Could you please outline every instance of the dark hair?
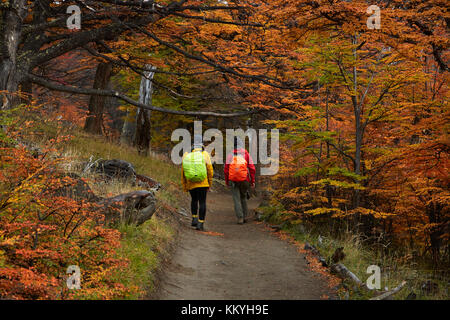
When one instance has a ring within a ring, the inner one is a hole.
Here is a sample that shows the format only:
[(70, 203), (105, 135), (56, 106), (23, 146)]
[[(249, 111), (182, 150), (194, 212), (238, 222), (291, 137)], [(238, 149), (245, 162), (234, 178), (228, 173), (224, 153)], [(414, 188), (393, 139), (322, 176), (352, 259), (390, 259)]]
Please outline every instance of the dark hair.
[(237, 150), (239, 148), (245, 149), (245, 142), (243, 142), (241, 138), (237, 136), (235, 136), (234, 139), (234, 154), (237, 154), (238, 153)]

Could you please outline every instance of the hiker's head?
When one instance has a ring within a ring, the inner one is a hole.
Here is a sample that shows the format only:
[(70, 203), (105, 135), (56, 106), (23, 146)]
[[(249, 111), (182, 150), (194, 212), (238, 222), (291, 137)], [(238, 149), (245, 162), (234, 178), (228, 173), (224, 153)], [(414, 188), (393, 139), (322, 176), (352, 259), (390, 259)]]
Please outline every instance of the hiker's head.
[(203, 139), (202, 135), (198, 134), (195, 134), (194, 137), (193, 149), (202, 148), (203, 146)]
[(234, 149), (238, 149), (245, 148), (245, 147), (244, 143), (240, 137), (235, 136), (234, 139)]

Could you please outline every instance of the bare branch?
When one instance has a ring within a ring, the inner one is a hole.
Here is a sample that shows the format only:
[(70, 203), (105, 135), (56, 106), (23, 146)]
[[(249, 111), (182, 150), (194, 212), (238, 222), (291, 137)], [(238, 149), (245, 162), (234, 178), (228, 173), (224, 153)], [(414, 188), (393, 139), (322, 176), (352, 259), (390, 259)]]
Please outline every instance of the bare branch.
[(94, 95), (115, 97), (137, 107), (148, 110), (156, 111), (169, 114), (183, 115), (188, 116), (210, 116), (227, 118), (245, 116), (257, 113), (262, 111), (254, 110), (245, 112), (231, 113), (219, 113), (215, 112), (193, 111), (184, 111), (167, 109), (159, 107), (148, 105), (138, 102), (123, 94), (117, 91), (93, 89), (75, 87), (56, 84), (31, 74), (27, 74), (26, 76), (31, 82), (49, 89), (57, 91), (87, 95)]

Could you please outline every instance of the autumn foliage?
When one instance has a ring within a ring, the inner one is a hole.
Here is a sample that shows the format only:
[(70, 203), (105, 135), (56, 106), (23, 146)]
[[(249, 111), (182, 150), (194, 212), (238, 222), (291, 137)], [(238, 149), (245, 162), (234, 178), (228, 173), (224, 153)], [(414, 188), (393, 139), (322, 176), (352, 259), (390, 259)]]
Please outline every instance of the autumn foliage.
[(286, 4), (282, 18), (287, 19), (292, 27), (285, 28), (292, 41), (287, 41), (298, 56), (295, 61), (288, 60), (291, 66), (287, 69), (315, 86), (309, 90), (281, 92), (270, 104), (281, 113), (280, 119), (269, 121), (284, 132), (283, 164), (275, 186), (278, 203), (283, 208), (283, 217), (292, 223), (303, 223), (319, 230), (326, 230), (335, 236), (348, 229), (361, 234), (373, 243), (395, 244), (387, 247), (412, 252), (414, 256), (431, 258), (435, 266), (448, 262), (450, 255), (449, 241), (450, 231), (449, 193), (448, 78), (448, 34), (446, 30), (442, 2), (405, 2), (382, 10), (382, 26), (380, 30), (367, 30), (366, 25), (365, 2), (340, 2), (331, 4), (312, 1), (296, 8)]
[[(127, 262), (116, 257), (115, 250), (119, 247), (120, 233), (116, 230), (105, 227), (104, 217), (94, 205), (84, 200), (69, 197), (64, 191), (74, 187), (75, 180), (63, 174), (58, 167), (63, 158), (54, 156), (55, 149), (60, 143), (68, 138), (62, 135), (56, 140), (50, 140), (39, 153), (35, 153), (17, 143), (19, 132), (31, 126), (30, 122), (9, 123), (8, 132), (0, 141), (0, 184), (1, 188), (0, 209), (0, 297), (12, 299), (69, 299), (79, 297), (101, 299), (109, 299), (122, 296), (127, 292), (137, 288), (125, 288), (114, 280), (114, 275), (122, 268), (126, 267)], [(80, 266), (82, 286), (81, 290), (68, 290), (66, 284), (66, 270), (69, 265)]]
[[(116, 100), (117, 108), (128, 113), (126, 119), (109, 119), (122, 124), (134, 120), (141, 77), (149, 66), (156, 69), (152, 84), (154, 92), (150, 105), (164, 109), (151, 114), (151, 145), (167, 153), (173, 129), (187, 126), (196, 117), (223, 130), (238, 123), (198, 116), (195, 112), (258, 110), (256, 118), (242, 117), (241, 123), (279, 128), (283, 139), (280, 146), (281, 166), (271, 185), (274, 192), (273, 202), (283, 219), (292, 225), (299, 224), (338, 236), (345, 230), (365, 237), (369, 243), (407, 251), (432, 262), (435, 267), (450, 262), (449, 161), (449, 62), (448, 3), (442, 0), (418, 1), (370, 1), (381, 11), (381, 28), (368, 29), (368, 1), (303, 0), (191, 1), (159, 1), (157, 7), (148, 1), (88, 1), (90, 6), (82, 6), (83, 27), (81, 31), (67, 30), (65, 23), (65, 6), (79, 1), (54, 2), (45, 10), (38, 6), (24, 10), (23, 37), (4, 36), (17, 50), (7, 57), (0, 57), (1, 70), (9, 71), (2, 78), (11, 82), (0, 81), (0, 90), (27, 91), (47, 107), (48, 115), (81, 125), (87, 115), (87, 102), (96, 67), (101, 64), (112, 64), (112, 86), (134, 100), (134, 104)], [(30, 124), (23, 121), (18, 126), (5, 117), (9, 132), (5, 135), (0, 129), (0, 296), (16, 298), (72, 298), (63, 285), (67, 265), (79, 265), (83, 272), (83, 288), (79, 295), (98, 298), (114, 298), (133, 288), (123, 288), (110, 277), (127, 263), (114, 258), (121, 234), (104, 226), (101, 215), (92, 204), (60, 195), (59, 190), (75, 182), (56, 169), (61, 158), (51, 157), (52, 152), (64, 136), (52, 141), (37, 155), (17, 143), (19, 128)], [(91, 113), (103, 122), (104, 108)], [(112, 131), (118, 136), (120, 129), (101, 128), (94, 133)], [(8, 108), (18, 100), (8, 96)], [(86, 97), (74, 99), (74, 90)], [(28, 39), (28, 46), (18, 42), (20, 38)], [(10, 14), (10, 21), (15, 21), (16, 14)], [(42, 38), (34, 30), (42, 30)]]

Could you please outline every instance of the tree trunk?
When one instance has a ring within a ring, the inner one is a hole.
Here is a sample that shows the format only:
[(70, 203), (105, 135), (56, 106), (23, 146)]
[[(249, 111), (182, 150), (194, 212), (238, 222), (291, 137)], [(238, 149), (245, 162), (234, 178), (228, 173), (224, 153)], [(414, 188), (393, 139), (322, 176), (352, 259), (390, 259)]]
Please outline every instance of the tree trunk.
[[(95, 134), (103, 134), (103, 115), (106, 98), (105, 96), (97, 96), (93, 95), (90, 97), (89, 104), (88, 115), (85, 122), (84, 131)], [(96, 72), (93, 88), (96, 89), (107, 89), (110, 80), (112, 69), (112, 64), (110, 63), (101, 62), (98, 66)]]
[[(151, 111), (138, 108), (136, 118), (136, 128), (135, 139), (134, 141), (138, 151), (141, 154), (146, 154), (150, 151), (151, 131)], [(141, 80), (139, 95), (139, 102), (147, 105), (151, 105), (152, 101), (152, 92), (153, 94), (152, 80), (155, 72), (145, 72)], [(153, 66), (148, 65), (145, 67), (150, 68)]]
[[(329, 90), (327, 85), (326, 92), (326, 115), (325, 113), (326, 119), (326, 131), (329, 132)], [(327, 184), (326, 187), (326, 194), (328, 202), (328, 207), (331, 208), (332, 206), (332, 193), (331, 186)], [(330, 157), (330, 145), (328, 141), (326, 143), (326, 156), (327, 162), (329, 161)]]
[(3, 96), (2, 99), (2, 109), (10, 109), (19, 104), (20, 103), (20, 99), (18, 95), (19, 81), (16, 67), (15, 62), (9, 60), (3, 60), (0, 65), (0, 90)]
[(150, 148), (151, 134), (150, 129), (151, 131), (151, 124), (150, 119), (151, 115), (151, 111), (147, 110), (138, 109), (136, 127), (135, 144), (137, 148), (139, 154), (146, 155), (149, 153)]
[[(355, 118), (355, 155), (354, 159), (355, 163), (354, 173), (360, 176), (361, 172), (361, 154), (363, 135), (363, 128), (361, 118), (361, 109), (358, 103), (358, 94), (357, 87), (358, 89), (357, 74), (356, 64), (353, 68), (353, 78), (354, 92), (351, 98), (353, 106)], [(359, 207), (360, 203), (360, 190), (354, 190), (353, 208)], [(356, 48), (354, 48), (353, 51), (355, 64), (357, 60), (357, 55)], [(357, 35), (352, 37), (353, 46), (357, 44)], [(359, 180), (355, 180), (355, 183), (359, 183)]]
[[(360, 176), (361, 172), (361, 154), (363, 135), (363, 130), (361, 120), (361, 111), (356, 102), (356, 96), (354, 99), (355, 129), (355, 158), (354, 156), (355, 164), (354, 173)], [(359, 207), (360, 203), (360, 190), (356, 189), (354, 192), (353, 207), (355, 208)], [(355, 180), (355, 183), (359, 183), (359, 180)]]
[(136, 115), (134, 111), (136, 109), (133, 107), (129, 107), (123, 123), (122, 131), (120, 141), (121, 139), (121, 143), (131, 145), (133, 144), (133, 137), (135, 136), (136, 126)]
[(3, 11), (3, 15), (1, 18), (1, 27), (3, 34), (1, 37), (0, 46), (0, 91), (3, 95), (1, 103), (1, 109), (9, 109), (20, 103), (20, 99), (18, 95), (19, 85), (21, 80), (16, 66), (17, 53), (20, 42), (20, 38), (22, 27), (22, 22), (26, 12), (26, 0), (10, 0), (8, 5)]

